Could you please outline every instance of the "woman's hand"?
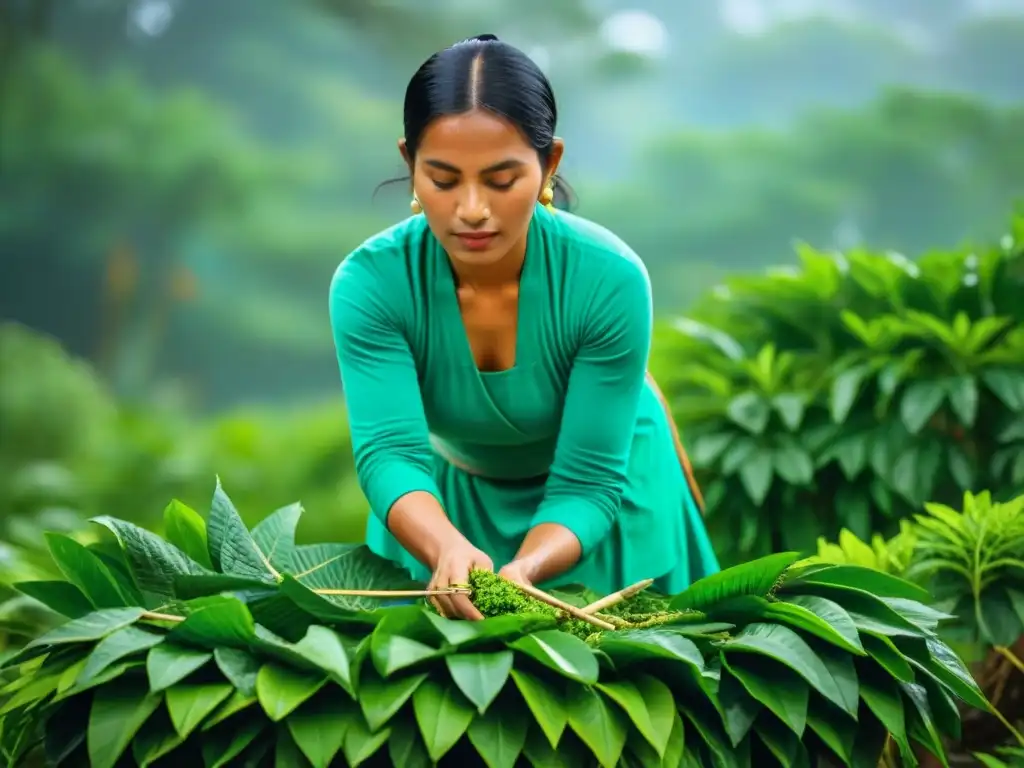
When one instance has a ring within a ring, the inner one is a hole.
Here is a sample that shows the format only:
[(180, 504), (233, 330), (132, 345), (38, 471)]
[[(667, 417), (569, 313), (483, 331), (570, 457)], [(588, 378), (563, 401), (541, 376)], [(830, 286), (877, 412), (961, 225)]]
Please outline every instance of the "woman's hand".
[[(441, 550), (429, 587), (431, 589), (444, 589), (458, 585), (463, 586), (468, 584), (470, 570), (480, 570), (493, 571), (494, 567), (492, 560), (488, 555), (475, 547), (465, 538), (461, 537)], [(468, 595), (438, 595), (431, 598), (431, 602), (441, 615), (448, 618), (460, 618), (472, 620), (483, 620), (483, 616), (472, 603)]]
[(533, 586), (533, 566), (520, 559), (510, 562), (501, 568), (498, 575), (515, 583), (526, 586)]

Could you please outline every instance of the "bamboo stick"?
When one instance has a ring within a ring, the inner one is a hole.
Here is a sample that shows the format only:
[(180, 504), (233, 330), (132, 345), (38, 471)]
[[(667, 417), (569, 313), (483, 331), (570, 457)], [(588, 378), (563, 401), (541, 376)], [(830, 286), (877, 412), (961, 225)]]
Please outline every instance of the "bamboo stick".
[(142, 614), (141, 618), (146, 620), (161, 621), (165, 621), (178, 623), (184, 621), (185, 617), (181, 616), (156, 612), (147, 611)]
[(551, 606), (564, 611), (575, 618), (591, 624), (603, 630), (609, 631), (616, 629), (613, 625), (584, 612), (580, 608), (564, 602), (534, 587), (513, 582), (523, 593)]
[(588, 614), (595, 614), (607, 608), (615, 605), (625, 600), (630, 599), (644, 590), (654, 583), (654, 579), (645, 579), (607, 596), (584, 607), (582, 611)]

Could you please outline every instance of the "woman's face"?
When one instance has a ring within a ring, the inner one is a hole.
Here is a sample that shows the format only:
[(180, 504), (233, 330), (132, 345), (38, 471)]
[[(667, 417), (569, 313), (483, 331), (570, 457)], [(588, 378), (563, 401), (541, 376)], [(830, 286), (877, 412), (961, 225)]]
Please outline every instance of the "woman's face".
[[(536, 151), (510, 122), (485, 110), (474, 110), (468, 113), (438, 118), (423, 133), (411, 168), (414, 190), (432, 231), (452, 259), (468, 264), (483, 265), (496, 263), (525, 243), (525, 237), (541, 191), (557, 167), (564, 147), (557, 139), (546, 168), (542, 169)], [(402, 154), (408, 159), (403, 140), (400, 144)]]

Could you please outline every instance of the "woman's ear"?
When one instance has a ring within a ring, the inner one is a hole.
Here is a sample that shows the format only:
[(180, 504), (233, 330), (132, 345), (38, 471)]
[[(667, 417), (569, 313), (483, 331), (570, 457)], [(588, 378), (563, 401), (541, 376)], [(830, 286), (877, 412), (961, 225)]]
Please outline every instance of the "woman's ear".
[(403, 137), (398, 140), (398, 145), (399, 151), (411, 174), (413, 171), (413, 163), (409, 154), (405, 138)]
[(546, 178), (550, 182), (556, 174), (564, 153), (564, 142), (561, 138), (555, 137), (552, 142), (551, 150), (547, 162), (547, 166), (545, 169)]

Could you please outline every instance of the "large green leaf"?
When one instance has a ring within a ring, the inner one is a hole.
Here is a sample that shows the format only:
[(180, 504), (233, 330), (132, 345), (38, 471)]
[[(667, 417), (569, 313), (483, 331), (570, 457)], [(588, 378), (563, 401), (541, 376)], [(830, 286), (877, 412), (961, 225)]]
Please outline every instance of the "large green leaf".
[(508, 679), (513, 664), (514, 654), (508, 650), (488, 653), (467, 653), (446, 655), (445, 660), (452, 679), (468, 700), (474, 704), (481, 715), (485, 713), (491, 704), (501, 691)]
[(297, 527), (303, 512), (302, 506), (297, 502), (278, 509), (259, 523), (252, 531), (252, 537), (257, 547), (269, 563), (280, 572), (291, 572), (295, 569), (292, 560), (295, 547), (295, 539)]
[(761, 597), (766, 596), (789, 566), (796, 562), (800, 555), (795, 552), (784, 552), (725, 569), (695, 582), (685, 591), (673, 598), (670, 604), (672, 610), (701, 609), (709, 605), (721, 602), (729, 598), (750, 595)]
[(203, 574), (209, 572), (177, 548), (155, 534), (129, 522), (106, 516), (100, 516), (91, 520), (111, 530), (124, 550), (136, 582), (140, 589), (166, 597), (174, 597), (174, 580), (176, 576), (186, 574)]
[(719, 642), (720, 646), (726, 654), (740, 652), (759, 653), (782, 663), (794, 670), (817, 691), (835, 704), (855, 717), (857, 709), (857, 695), (856, 676), (851, 680), (848, 676), (828, 667), (821, 657), (797, 633), (785, 626), (761, 623), (756, 623), (748, 626), (736, 636)]
[(207, 569), (214, 568), (209, 556), (209, 548), (205, 523), (202, 517), (194, 510), (177, 500), (173, 500), (165, 509), (164, 514), (165, 534), (169, 542), (198, 564)]
[[(292, 555), (293, 574), (296, 581), (311, 590), (359, 590), (363, 589), (394, 590), (422, 587), (397, 565), (373, 553), (365, 544), (338, 544), (328, 543), (299, 546), (294, 549)], [(367, 611), (380, 607), (382, 600), (373, 598), (344, 596), (329, 596), (329, 601), (349, 611)]]
[(455, 684), (450, 682), (446, 685), (432, 680), (426, 680), (416, 688), (412, 698), (415, 717), (430, 758), (436, 763), (451, 749), (467, 730), (474, 717), (475, 711), (469, 700), (462, 695)]
[(144, 680), (134, 678), (115, 685), (103, 686), (97, 690), (90, 712), (87, 735), (88, 754), (91, 768), (114, 768), (141, 726), (153, 713), (161, 703), (162, 695), (149, 692)]
[(93, 606), (100, 609), (124, 607), (134, 603), (130, 595), (126, 594), (105, 564), (89, 549), (74, 539), (63, 534), (48, 532), (45, 536), (51, 555), (63, 574), (71, 584), (77, 587)]
[(216, 484), (210, 513), (207, 523), (207, 534), (210, 559), (216, 569), (226, 574), (238, 575), (266, 581), (276, 581), (279, 575), (270, 562), (265, 553), (261, 551), (243, 521), (240, 515), (223, 488), (218, 477)]

